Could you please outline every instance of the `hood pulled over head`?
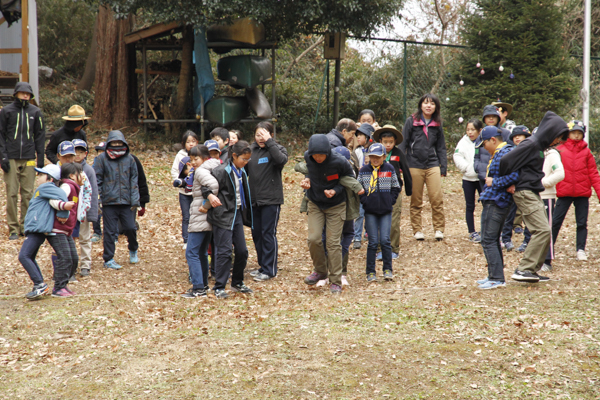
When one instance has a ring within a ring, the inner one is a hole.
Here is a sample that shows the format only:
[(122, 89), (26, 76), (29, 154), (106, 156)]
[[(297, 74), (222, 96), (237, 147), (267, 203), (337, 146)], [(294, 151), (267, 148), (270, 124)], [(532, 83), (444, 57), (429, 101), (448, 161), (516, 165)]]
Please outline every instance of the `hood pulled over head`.
[(327, 137), (325, 134), (315, 134), (310, 137), (308, 147), (308, 155), (312, 156), (316, 154), (324, 154), (329, 157), (331, 153), (331, 146)]
[(548, 148), (555, 139), (560, 137), (562, 141), (568, 138), (569, 129), (567, 123), (563, 119), (553, 112), (548, 111), (543, 118), (534, 134), (535, 137), (543, 149)]

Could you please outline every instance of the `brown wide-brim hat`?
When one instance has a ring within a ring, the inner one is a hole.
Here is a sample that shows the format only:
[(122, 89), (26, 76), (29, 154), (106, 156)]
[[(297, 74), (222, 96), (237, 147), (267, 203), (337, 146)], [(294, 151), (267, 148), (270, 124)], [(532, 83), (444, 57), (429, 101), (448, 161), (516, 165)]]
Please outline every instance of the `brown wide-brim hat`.
[(499, 108), (502, 108), (502, 111), (507, 111), (507, 116), (508, 118), (511, 114), (513, 110), (513, 106), (510, 104), (502, 102), (492, 102), (491, 104)]
[(85, 111), (81, 106), (77, 105), (74, 105), (70, 107), (68, 111), (68, 115), (62, 117), (63, 120), (72, 121), (83, 121), (91, 119), (91, 117), (86, 117)]
[(379, 142), (381, 134), (388, 132), (394, 134), (396, 140), (395, 143), (396, 146), (403, 142), (403, 136), (401, 132), (397, 130), (396, 126), (390, 125), (384, 125), (384, 126), (376, 130), (373, 134), (373, 139), (375, 142)]

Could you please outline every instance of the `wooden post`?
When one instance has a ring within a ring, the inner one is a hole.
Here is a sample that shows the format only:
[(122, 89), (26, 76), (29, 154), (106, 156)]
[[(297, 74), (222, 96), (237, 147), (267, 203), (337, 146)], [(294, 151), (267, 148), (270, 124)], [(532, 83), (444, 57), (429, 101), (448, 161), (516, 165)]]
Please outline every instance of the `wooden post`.
[(28, 0), (21, 0), (22, 16), (21, 14), (22, 32), (22, 44), (21, 53), (22, 57), (21, 72), (21, 79), (25, 82), (29, 82), (29, 60), (28, 56), (29, 48), (28, 43), (29, 43), (28, 10)]

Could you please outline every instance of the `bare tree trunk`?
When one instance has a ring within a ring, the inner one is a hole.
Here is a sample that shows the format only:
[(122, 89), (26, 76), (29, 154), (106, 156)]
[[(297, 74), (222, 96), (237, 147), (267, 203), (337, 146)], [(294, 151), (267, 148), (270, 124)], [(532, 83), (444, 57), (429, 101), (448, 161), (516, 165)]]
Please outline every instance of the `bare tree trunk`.
[[(177, 92), (171, 102), (171, 105), (168, 110), (165, 110), (165, 117), (168, 119), (185, 119), (187, 107), (189, 103), (191, 93), (190, 89), (192, 81), (193, 71), (193, 62), (194, 36), (193, 27), (187, 25), (183, 31), (182, 43), (181, 66), (177, 88)], [(185, 124), (179, 124), (173, 123), (168, 126), (170, 136), (175, 137), (179, 136), (184, 128)]]
[(116, 129), (126, 125), (131, 118), (129, 103), (130, 90), (128, 83), (128, 62), (127, 47), (123, 40), (124, 35), (130, 32), (132, 27), (132, 18), (116, 20), (112, 11), (108, 8), (103, 6), (99, 10), (97, 21), (98, 42), (96, 72), (95, 82), (96, 90), (94, 106), (94, 119), (96, 123)]
[(91, 91), (95, 78), (96, 71), (96, 67), (97, 37), (98, 13), (94, 22), (93, 33), (91, 44), (90, 48), (86, 62), (85, 69), (84, 73), (77, 87), (78, 90), (82, 90)]
[(324, 36), (321, 36), (317, 41), (310, 46), (296, 58), (292, 60), (292, 61), (284, 73), (281, 79), (279, 80), (284, 81), (294, 65), (298, 63), (302, 58), (316, 47), (324, 41)]

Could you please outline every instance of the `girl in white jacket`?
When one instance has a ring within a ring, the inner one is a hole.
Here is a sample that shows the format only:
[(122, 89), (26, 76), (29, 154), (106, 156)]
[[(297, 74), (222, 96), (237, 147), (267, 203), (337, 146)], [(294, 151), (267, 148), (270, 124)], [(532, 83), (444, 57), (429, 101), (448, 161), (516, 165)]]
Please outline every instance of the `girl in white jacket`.
[(462, 186), (465, 198), (466, 206), (466, 212), (465, 217), (469, 232), (469, 240), (478, 244), (481, 240), (480, 234), (475, 231), (474, 217), (475, 203), (475, 193), (481, 193), (481, 188), (477, 173), (474, 168), (475, 142), (483, 127), (483, 123), (479, 119), (475, 118), (467, 122), (466, 133), (457, 145), (453, 158), (455, 164), (457, 168), (463, 175)]

